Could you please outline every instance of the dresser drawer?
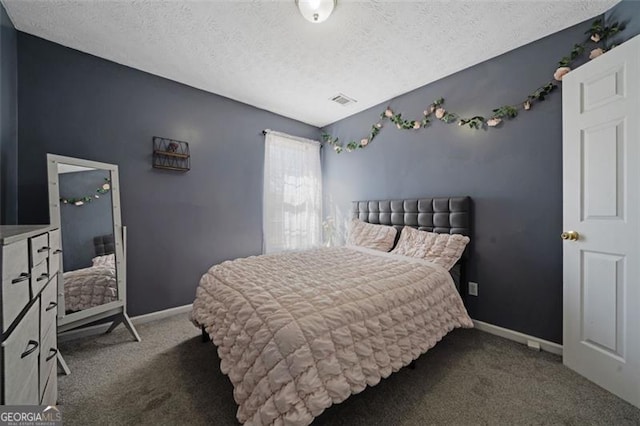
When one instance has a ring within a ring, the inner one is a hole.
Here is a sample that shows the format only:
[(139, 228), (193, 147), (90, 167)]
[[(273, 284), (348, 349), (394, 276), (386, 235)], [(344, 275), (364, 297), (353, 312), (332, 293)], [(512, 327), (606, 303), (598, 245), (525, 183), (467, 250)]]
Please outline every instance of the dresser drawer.
[(51, 276), (57, 273), (60, 269), (60, 264), (62, 257), (62, 252), (60, 230), (56, 229), (49, 232), (49, 244), (51, 249), (49, 256), (49, 272)]
[(4, 391), (4, 396), (5, 394), (3, 405), (38, 405), (39, 395), (38, 383), (39, 377), (37, 364), (29, 373), (22, 377), (13, 376), (13, 372), (7, 372), (7, 378), (4, 380), (12, 380), (15, 382), (10, 385), (5, 384)]
[(54, 330), (56, 326), (57, 306), (58, 299), (57, 296), (57, 276), (54, 276), (41, 293), (40, 302), (40, 325), (41, 335), (45, 335), (53, 326)]
[(57, 405), (57, 370), (55, 367), (55, 361), (51, 369), (47, 378), (46, 385), (43, 384), (44, 388), (42, 399), (40, 403), (42, 405)]
[(39, 376), (38, 372), (39, 362), (39, 303), (34, 303), (6, 340), (2, 343), (3, 357), (4, 381), (3, 386), (4, 404), (37, 404), (40, 399), (39, 388)]
[(48, 262), (45, 261), (31, 268), (31, 283), (32, 297), (35, 298), (48, 282), (50, 277), (48, 267)]
[(58, 351), (57, 347), (56, 330), (50, 328), (46, 334), (42, 338), (42, 342), (40, 354), (40, 391), (41, 389), (40, 397), (44, 396), (45, 388), (45, 384), (47, 382), (51, 369), (55, 367), (57, 358), (56, 356)]
[(39, 264), (48, 258), (50, 249), (49, 242), (49, 235), (50, 234), (47, 233), (34, 237), (29, 238), (30, 251), (31, 257), (31, 266), (33, 267)]
[(2, 331), (6, 331), (22, 310), (28, 303), (30, 299), (30, 280), (28, 260), (28, 249), (26, 240), (22, 240), (5, 246), (0, 246), (2, 250)]

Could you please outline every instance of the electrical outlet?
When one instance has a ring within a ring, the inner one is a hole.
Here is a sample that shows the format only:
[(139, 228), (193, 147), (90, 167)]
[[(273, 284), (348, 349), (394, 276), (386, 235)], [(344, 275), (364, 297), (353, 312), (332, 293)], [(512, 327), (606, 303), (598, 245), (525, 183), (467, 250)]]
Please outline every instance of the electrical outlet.
[(474, 296), (478, 296), (478, 283), (474, 282), (469, 282), (468, 285), (468, 294)]

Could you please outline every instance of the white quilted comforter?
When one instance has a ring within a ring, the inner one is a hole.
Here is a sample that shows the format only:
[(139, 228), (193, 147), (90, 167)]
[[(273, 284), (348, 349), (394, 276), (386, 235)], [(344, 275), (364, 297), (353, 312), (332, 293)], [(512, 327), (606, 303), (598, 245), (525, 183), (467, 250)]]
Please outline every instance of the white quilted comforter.
[(65, 272), (63, 275), (65, 296), (65, 311), (77, 311), (111, 302), (117, 300), (117, 285), (115, 265), (104, 265), (102, 266), (96, 266)]
[(448, 271), (427, 261), (355, 247), (337, 247), (290, 253), (252, 257), (225, 262), (211, 268), (201, 279), (193, 306), (192, 319), (197, 325), (203, 325), (217, 347), (223, 373), (228, 375), (234, 387), (234, 397), (239, 406), (237, 417), (240, 422), (249, 425), (307, 425), (326, 408), (364, 390), (367, 385), (372, 386), (426, 352), (453, 328), (473, 326)]

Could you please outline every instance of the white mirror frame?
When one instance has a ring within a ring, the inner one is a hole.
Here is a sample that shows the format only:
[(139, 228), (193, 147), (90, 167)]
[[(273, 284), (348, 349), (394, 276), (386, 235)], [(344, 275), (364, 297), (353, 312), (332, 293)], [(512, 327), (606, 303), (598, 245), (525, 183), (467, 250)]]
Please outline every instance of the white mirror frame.
[[(118, 300), (76, 312), (66, 314), (64, 308), (58, 310), (58, 334), (99, 320), (119, 315), (109, 329), (109, 332), (122, 321), (137, 340), (141, 341), (126, 314), (126, 252), (125, 248), (126, 230), (121, 221), (118, 166), (111, 164), (51, 154), (47, 154), (48, 185), (50, 222), (54, 226), (60, 228), (61, 224), (60, 217), (60, 201), (58, 170), (58, 164), (66, 164), (109, 171), (111, 180), (111, 191), (116, 263), (116, 273), (118, 296)], [(58, 273), (58, 307), (64, 307), (64, 284), (62, 267)], [(64, 245), (62, 248), (64, 257)]]

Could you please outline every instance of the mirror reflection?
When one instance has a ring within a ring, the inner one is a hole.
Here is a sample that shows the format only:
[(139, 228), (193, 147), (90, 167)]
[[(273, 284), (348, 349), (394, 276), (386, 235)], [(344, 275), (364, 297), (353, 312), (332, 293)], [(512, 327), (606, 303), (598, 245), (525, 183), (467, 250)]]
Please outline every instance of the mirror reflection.
[(112, 199), (111, 192), (111, 171), (58, 163), (58, 174), (60, 201), (60, 220), (63, 250), (63, 273), (65, 312), (69, 313), (79, 311), (118, 300)]

